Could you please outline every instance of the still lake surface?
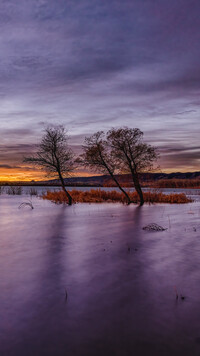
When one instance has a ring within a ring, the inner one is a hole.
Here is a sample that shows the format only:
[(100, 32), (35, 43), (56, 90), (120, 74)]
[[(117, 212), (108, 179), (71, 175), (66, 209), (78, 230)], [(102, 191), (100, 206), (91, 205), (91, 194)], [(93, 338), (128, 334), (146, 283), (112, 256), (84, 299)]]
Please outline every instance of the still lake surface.
[[(27, 187), (21, 196), (14, 196), (3, 193), (0, 197), (0, 356), (54, 356), (58, 355), (81, 356), (182, 355), (200, 355), (200, 199), (199, 190), (188, 189), (186, 193), (194, 198), (194, 203), (179, 205), (160, 204), (144, 206), (140, 208), (134, 205), (127, 206), (109, 203), (93, 204), (77, 204), (72, 207), (57, 205), (34, 196), (30, 198), (26, 193)], [(142, 227), (153, 222), (168, 229), (162, 232), (142, 231)], [(28, 201), (32, 200), (34, 210), (27, 207), (18, 209), (20, 203)], [(175, 287), (180, 296), (176, 299)], [(181, 190), (169, 189), (168, 192)]]

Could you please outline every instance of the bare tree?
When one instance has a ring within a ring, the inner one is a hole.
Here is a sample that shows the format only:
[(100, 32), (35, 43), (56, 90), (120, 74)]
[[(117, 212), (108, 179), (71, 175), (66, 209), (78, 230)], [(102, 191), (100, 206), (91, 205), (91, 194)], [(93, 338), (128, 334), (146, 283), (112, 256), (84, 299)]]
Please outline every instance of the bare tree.
[(140, 205), (144, 205), (144, 200), (139, 178), (140, 173), (149, 171), (153, 168), (153, 164), (157, 157), (157, 152), (156, 154), (155, 148), (143, 142), (143, 133), (137, 128), (132, 128), (124, 127), (117, 129), (111, 129), (107, 134), (107, 142), (111, 149), (111, 155), (113, 164), (117, 165), (120, 169), (121, 173), (131, 173), (134, 185), (140, 199)]
[(94, 134), (88, 138), (85, 138), (85, 144), (83, 145), (83, 149), (84, 153), (80, 157), (80, 162), (86, 166), (88, 166), (98, 172), (104, 173), (109, 173), (109, 174), (118, 187), (123, 193), (127, 199), (127, 203), (130, 204), (131, 202), (130, 198), (125, 190), (121, 186), (116, 178), (114, 174), (116, 169), (115, 163), (111, 156), (110, 150), (108, 145), (105, 139), (105, 135), (103, 131), (99, 131)]
[(38, 147), (38, 149), (35, 155), (30, 157), (25, 157), (24, 161), (41, 167), (47, 172), (48, 176), (58, 176), (60, 180), (62, 188), (66, 195), (70, 206), (72, 203), (72, 198), (69, 192), (65, 189), (64, 177), (68, 177), (73, 170), (74, 169), (73, 154), (72, 150), (68, 146), (68, 137), (65, 130), (63, 126), (55, 126), (46, 128), (45, 133)]

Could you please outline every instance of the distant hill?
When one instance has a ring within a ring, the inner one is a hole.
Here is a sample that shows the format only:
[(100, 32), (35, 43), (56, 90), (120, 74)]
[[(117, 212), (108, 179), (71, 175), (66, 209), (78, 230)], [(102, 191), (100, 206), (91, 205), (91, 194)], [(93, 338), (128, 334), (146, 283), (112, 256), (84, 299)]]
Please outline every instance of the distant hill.
[[(167, 181), (169, 182), (175, 180), (179, 180), (185, 182), (183, 186), (185, 186), (186, 182), (190, 185), (189, 181), (194, 183), (194, 179), (200, 181), (200, 171), (195, 172), (187, 172), (183, 173), (179, 172), (173, 173), (146, 173), (141, 175), (141, 182), (143, 186), (150, 185), (147, 183), (155, 183), (155, 187), (160, 182)], [(103, 175), (99, 176), (79, 177), (64, 178), (66, 186), (76, 186), (74, 187), (83, 186), (100, 187), (113, 186), (113, 181), (109, 175)], [(36, 186), (34, 185), (43, 186), (60, 186), (60, 182), (57, 178), (52, 180), (42, 181), (20, 182), (1, 182), (0, 185), (23, 185)], [(116, 176), (121, 184), (126, 187), (130, 187), (133, 186), (131, 175), (127, 174), (117, 175)]]
[[(103, 175), (101, 176), (80, 177), (76, 177), (66, 178), (64, 180), (66, 185), (85, 186), (85, 185), (90, 186), (98, 186), (100, 187), (104, 185), (104, 183), (111, 177), (108, 175)], [(49, 180), (45, 183), (52, 184), (60, 184), (59, 180), (55, 179), (53, 180)]]
[[(112, 181), (109, 175), (104, 175), (100, 176), (81, 177), (77, 177), (65, 178), (64, 180), (66, 185), (70, 186), (93, 186), (100, 187), (112, 184)], [(157, 181), (163, 179), (196, 179), (200, 178), (200, 173), (199, 171), (197, 172), (189, 172), (183, 173), (179, 172), (173, 173), (146, 173), (141, 175), (141, 181), (145, 183), (145, 182), (152, 181)], [(117, 175), (117, 177), (121, 183), (128, 183), (132, 184), (132, 180), (130, 175), (126, 174), (122, 175)], [(59, 180), (53, 179), (55, 180), (49, 180), (45, 182), (41, 182), (44, 184), (44, 183), (50, 185), (60, 185)]]

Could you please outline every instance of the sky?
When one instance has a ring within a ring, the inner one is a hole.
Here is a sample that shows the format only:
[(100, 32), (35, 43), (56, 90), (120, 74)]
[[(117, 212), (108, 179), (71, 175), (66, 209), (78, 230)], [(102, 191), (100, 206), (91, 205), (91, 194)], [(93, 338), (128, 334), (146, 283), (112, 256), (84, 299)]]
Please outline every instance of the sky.
[(70, 135), (70, 145), (78, 154), (85, 137), (99, 130), (107, 130), (113, 127), (128, 126), (133, 128), (138, 127), (144, 132), (144, 141), (157, 147), (160, 154), (159, 166), (163, 172), (200, 170), (200, 144), (199, 140), (200, 126), (200, 15), (200, 0), (72, 0), (0, 0), (0, 179), (25, 180), (41, 178), (41, 172), (23, 163), (23, 156), (33, 153), (42, 136), (47, 125), (63, 124)]

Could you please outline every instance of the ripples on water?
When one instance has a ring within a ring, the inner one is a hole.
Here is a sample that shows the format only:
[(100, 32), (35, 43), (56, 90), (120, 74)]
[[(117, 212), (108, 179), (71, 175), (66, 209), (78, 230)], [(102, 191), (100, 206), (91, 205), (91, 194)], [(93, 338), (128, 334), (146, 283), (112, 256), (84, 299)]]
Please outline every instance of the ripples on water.
[[(141, 208), (116, 204), (78, 204), (71, 207), (65, 206), (58, 206), (33, 196), (34, 211), (28, 208), (18, 209), (19, 204), (27, 198), (23, 196), (13, 196), (1, 195), (0, 200), (0, 355), (10, 356), (49, 355), (96, 356), (152, 355), (200, 355), (200, 275), (199, 267), (200, 245), (200, 202), (183, 205), (146, 205)], [(142, 227), (153, 222), (168, 228), (165, 232), (153, 232), (143, 231)], [(179, 299), (176, 300), (174, 285), (179, 293)], [(67, 302), (65, 298), (65, 289), (68, 294)], [(186, 297), (183, 301), (180, 294)]]

